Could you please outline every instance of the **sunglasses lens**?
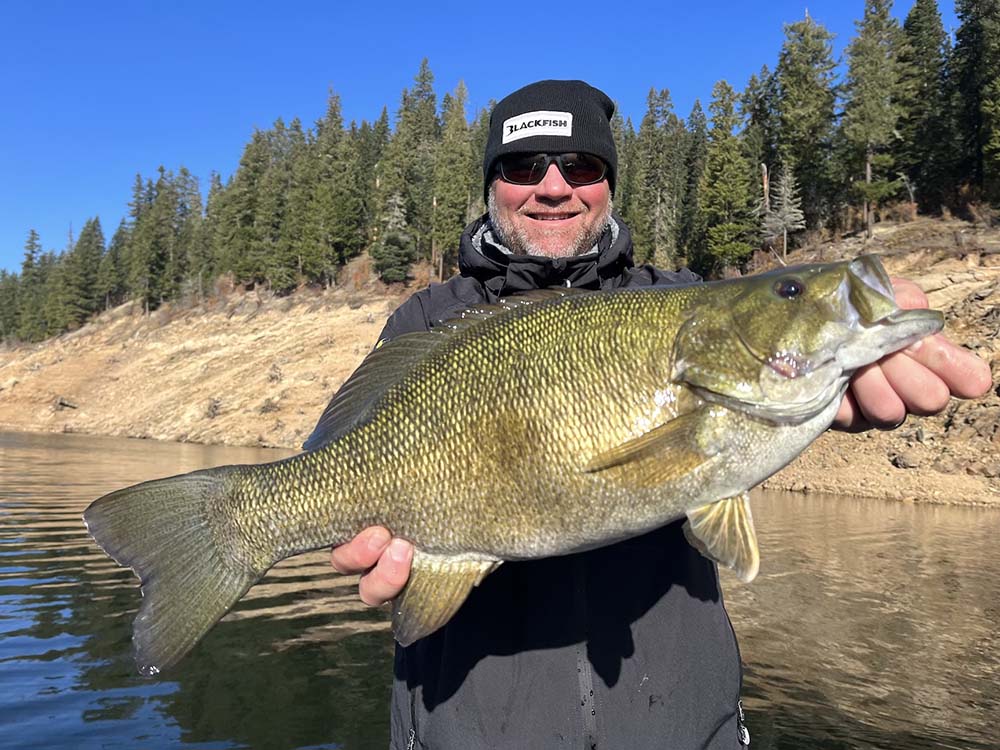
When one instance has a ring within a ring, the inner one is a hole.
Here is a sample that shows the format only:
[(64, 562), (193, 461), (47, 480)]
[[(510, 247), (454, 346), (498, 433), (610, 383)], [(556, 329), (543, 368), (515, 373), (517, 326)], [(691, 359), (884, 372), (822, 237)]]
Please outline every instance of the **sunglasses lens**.
[(569, 153), (562, 155), (562, 172), (569, 183), (577, 185), (584, 185), (596, 183), (605, 178), (606, 166), (603, 160), (598, 157), (584, 153)]
[(607, 166), (603, 160), (593, 155), (584, 153), (568, 153), (553, 157), (544, 154), (510, 155), (502, 157), (499, 161), (499, 168), (501, 176), (506, 182), (521, 185), (530, 185), (539, 183), (543, 178), (550, 163), (555, 160), (560, 166), (563, 177), (573, 186), (593, 184), (601, 181), (606, 174)]
[(509, 155), (500, 159), (499, 164), (502, 178), (509, 183), (525, 185), (538, 183), (544, 175), (546, 166), (546, 158), (544, 154), (534, 155)]

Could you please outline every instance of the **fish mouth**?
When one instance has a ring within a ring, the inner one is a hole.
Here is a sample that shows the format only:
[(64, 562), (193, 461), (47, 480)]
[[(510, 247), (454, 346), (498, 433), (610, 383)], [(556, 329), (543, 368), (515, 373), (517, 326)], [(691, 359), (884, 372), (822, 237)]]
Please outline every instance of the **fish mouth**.
[(860, 322), (854, 329), (860, 334), (852, 340), (843, 343), (837, 350), (835, 356), (837, 364), (846, 372), (853, 373), (858, 368), (876, 361), (886, 355), (903, 349), (926, 337), (938, 332), (944, 328), (944, 316), (940, 311), (927, 309), (905, 309), (897, 308), (893, 312), (869, 323)]

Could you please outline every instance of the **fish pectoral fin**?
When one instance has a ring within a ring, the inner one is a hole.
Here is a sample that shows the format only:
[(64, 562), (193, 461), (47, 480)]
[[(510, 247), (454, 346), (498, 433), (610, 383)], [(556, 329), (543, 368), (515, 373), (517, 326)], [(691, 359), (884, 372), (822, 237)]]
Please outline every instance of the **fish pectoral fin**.
[(733, 570), (743, 582), (751, 582), (759, 571), (759, 551), (749, 503), (749, 495), (745, 492), (737, 496), (687, 511), (688, 520), (684, 525), (684, 532), (689, 542), (704, 555)]
[(447, 555), (432, 554), (415, 550), (408, 584), (393, 602), (392, 626), (395, 638), (402, 646), (407, 646), (419, 639), (432, 633), (447, 623), (464, 602), (472, 588), (477, 585), (503, 561), (495, 559), (470, 559)]
[(713, 457), (699, 449), (695, 434), (704, 416), (703, 407), (684, 414), (656, 427), (640, 436), (593, 457), (583, 469), (589, 474), (627, 465), (632, 483), (637, 479), (642, 486), (655, 486), (689, 473)]

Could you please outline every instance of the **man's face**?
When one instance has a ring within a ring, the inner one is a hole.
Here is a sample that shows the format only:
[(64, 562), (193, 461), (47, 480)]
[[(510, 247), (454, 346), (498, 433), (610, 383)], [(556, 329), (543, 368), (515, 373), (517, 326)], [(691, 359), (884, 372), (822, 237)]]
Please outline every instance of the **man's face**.
[(575, 187), (567, 183), (556, 163), (551, 163), (542, 181), (533, 185), (518, 185), (509, 183), (498, 177), (492, 181), (489, 193), (489, 215), (503, 242), (513, 253), (551, 257), (570, 257), (591, 251), (607, 224), (611, 209), (610, 189), (607, 179), (595, 184)]

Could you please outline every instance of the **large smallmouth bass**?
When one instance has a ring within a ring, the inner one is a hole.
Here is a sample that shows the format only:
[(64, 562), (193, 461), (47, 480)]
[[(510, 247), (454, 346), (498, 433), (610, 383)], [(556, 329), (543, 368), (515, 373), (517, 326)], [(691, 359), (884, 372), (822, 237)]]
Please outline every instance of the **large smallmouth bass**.
[(89, 531), (106, 552), (141, 578), (143, 601), (134, 625), (134, 644), (139, 671), (152, 675), (178, 661), (277, 561), (298, 553), (345, 542), (363, 528), (379, 523), (416, 546), (410, 580), (393, 605), (393, 634), (404, 646), (440, 628), (459, 608), (472, 588), (504, 561), (561, 555), (606, 545), (686, 516), (687, 539), (704, 553), (750, 581), (758, 571), (758, 550), (746, 492), (791, 461), (831, 424), (853, 371), (942, 328), (944, 318), (934, 310), (902, 310), (896, 305), (887, 275), (877, 257), (865, 256), (852, 261), (785, 268), (759, 276), (688, 286), (592, 292), (538, 292), (472, 311), (429, 332), (401, 336), (374, 351), (341, 387), (302, 454), (274, 463), (220, 467), (148, 482), (111, 493), (93, 503), (83, 515)]

